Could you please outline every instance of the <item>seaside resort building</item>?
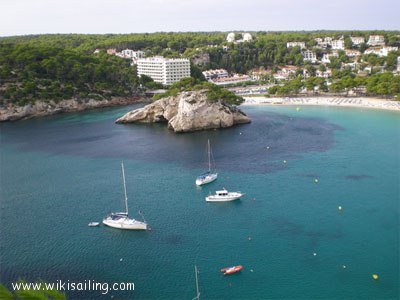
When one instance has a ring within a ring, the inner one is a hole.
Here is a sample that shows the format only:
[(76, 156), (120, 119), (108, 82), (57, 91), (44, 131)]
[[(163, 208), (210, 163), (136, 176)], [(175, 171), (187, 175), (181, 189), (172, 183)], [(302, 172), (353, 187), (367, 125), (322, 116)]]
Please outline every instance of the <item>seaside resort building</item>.
[(183, 78), (190, 77), (190, 64), (189, 59), (169, 59), (159, 56), (154, 57), (137, 59), (137, 65), (138, 75), (146, 75), (152, 78), (156, 82), (166, 85), (170, 85), (178, 81)]

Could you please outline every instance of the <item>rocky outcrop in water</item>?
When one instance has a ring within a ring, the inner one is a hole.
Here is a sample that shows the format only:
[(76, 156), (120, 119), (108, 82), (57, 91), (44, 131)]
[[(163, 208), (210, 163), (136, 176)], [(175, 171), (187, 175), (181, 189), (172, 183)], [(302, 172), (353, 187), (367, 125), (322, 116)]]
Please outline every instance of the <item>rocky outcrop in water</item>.
[(221, 101), (211, 102), (207, 100), (207, 96), (205, 91), (192, 91), (179, 93), (177, 96), (163, 98), (142, 108), (131, 111), (116, 121), (118, 123), (132, 123), (136, 122), (145, 123), (168, 122), (168, 128), (176, 132), (189, 132), (193, 131), (211, 129), (231, 127), (236, 124), (248, 123), (252, 120), (245, 114), (237, 108), (226, 104)]
[(81, 111), (94, 108), (108, 107), (112, 106), (125, 105), (137, 102), (142, 102), (147, 99), (136, 97), (129, 98), (113, 98), (109, 100), (94, 100), (92, 99), (79, 101), (75, 99), (63, 100), (58, 102), (50, 101), (40, 101), (22, 106), (9, 105), (4, 107), (0, 107), (0, 122), (5, 121), (14, 121), (22, 119), (26, 119), (43, 116), (52, 115), (65, 112)]

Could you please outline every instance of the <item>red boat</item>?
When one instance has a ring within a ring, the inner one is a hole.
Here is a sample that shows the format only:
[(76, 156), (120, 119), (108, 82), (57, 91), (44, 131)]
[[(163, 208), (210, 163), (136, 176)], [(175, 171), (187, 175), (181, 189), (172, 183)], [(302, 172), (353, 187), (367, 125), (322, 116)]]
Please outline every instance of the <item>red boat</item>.
[(229, 275), (240, 271), (244, 268), (240, 265), (239, 266), (235, 266), (224, 268), (220, 270), (220, 271), (225, 274), (223, 275)]

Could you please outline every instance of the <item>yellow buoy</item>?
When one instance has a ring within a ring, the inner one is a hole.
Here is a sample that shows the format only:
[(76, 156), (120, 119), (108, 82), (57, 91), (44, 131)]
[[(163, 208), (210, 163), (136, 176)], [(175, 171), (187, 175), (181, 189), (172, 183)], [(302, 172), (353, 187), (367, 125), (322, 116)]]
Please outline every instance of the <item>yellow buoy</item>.
[(341, 211), (342, 210), (342, 206), (338, 206), (338, 210)]
[(374, 280), (378, 280), (379, 278), (380, 277), (376, 274), (373, 274), (372, 277)]

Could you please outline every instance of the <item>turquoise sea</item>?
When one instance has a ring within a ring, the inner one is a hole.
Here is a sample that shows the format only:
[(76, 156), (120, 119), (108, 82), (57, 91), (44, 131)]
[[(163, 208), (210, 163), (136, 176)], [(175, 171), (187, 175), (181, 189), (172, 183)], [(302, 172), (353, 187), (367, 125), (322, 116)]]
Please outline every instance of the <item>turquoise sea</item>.
[[(242, 108), (252, 119), (253, 123), (223, 130), (174, 135), (163, 125), (116, 125), (113, 120), (137, 105), (0, 124), (0, 165), (1, 169), (0, 216), (0, 282), (9, 286), (20, 277), (30, 282), (42, 279), (48, 282), (60, 280), (74, 282), (94, 281), (99, 283), (134, 282), (135, 291), (110, 291), (104, 295), (99, 291), (67, 292), (68, 299), (191, 299), (196, 296), (194, 266), (198, 267), (201, 299), (399, 299), (400, 173), (400, 114), (396, 112), (351, 108), (303, 107), (298, 112), (295, 107), (250, 106)], [(89, 228), (87, 223), (100, 220), (109, 212), (123, 210), (123, 193), (120, 164), (124, 160), (130, 212), (133, 217), (141, 218), (137, 213), (140, 209), (153, 230), (146, 232), (123, 231), (105, 227)], [(198, 189), (194, 183), (196, 177), (206, 169), (206, 139), (210, 139), (219, 175), (217, 181)], [(205, 203), (204, 196), (223, 187), (244, 192), (246, 196), (238, 202), (218, 204)], [(242, 272), (231, 276), (222, 276), (219, 268), (241, 264), (244, 268)], [(372, 274), (380, 275), (378, 280), (372, 279)]]

